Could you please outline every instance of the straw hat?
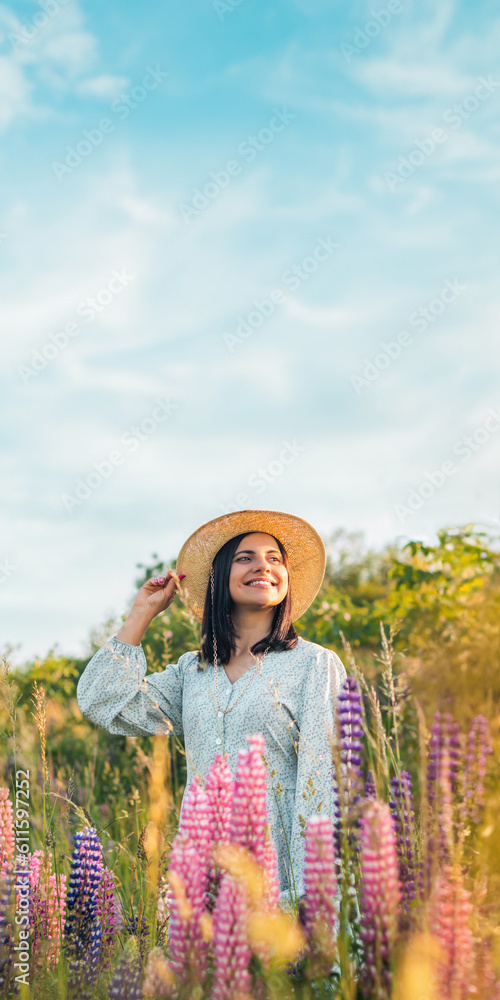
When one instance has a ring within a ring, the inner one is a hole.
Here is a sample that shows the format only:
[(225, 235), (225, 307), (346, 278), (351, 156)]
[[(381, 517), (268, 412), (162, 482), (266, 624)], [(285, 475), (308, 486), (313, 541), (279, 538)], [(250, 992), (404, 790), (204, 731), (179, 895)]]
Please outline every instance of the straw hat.
[(176, 574), (185, 573), (185, 578), (180, 584), (182, 593), (188, 606), (198, 620), (202, 621), (205, 598), (212, 562), (219, 549), (230, 539), (244, 532), (263, 532), (272, 535), (282, 543), (287, 553), (289, 580), (292, 597), (292, 621), (296, 621), (309, 607), (319, 590), (323, 580), (326, 562), (325, 548), (322, 539), (312, 526), (300, 517), (278, 511), (246, 510), (229, 513), (205, 523), (189, 536), (181, 548), (176, 565)]

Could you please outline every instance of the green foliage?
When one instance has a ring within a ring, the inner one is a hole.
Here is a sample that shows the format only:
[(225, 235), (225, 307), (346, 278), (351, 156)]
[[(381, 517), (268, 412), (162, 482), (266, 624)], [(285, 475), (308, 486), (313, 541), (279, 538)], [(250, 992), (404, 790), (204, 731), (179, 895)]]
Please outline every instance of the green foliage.
[(455, 637), (464, 613), (481, 604), (487, 588), (500, 586), (500, 555), (493, 545), (497, 539), (488, 532), (469, 524), (461, 527), (441, 529), (438, 533), (438, 542), (432, 546), (411, 540), (400, 549), (389, 545), (382, 554), (367, 553), (363, 556), (356, 555), (352, 564), (347, 563), (345, 547), (341, 550), (336, 567), (329, 562), (323, 586), (314, 603), (295, 626), (304, 638), (335, 648), (341, 654), (340, 630), (344, 633), (350, 644), (361, 649), (377, 649), (380, 636), (380, 621), (384, 622), (387, 634), (391, 625), (398, 624), (396, 648), (412, 655), (423, 654), (431, 641), (445, 643)]

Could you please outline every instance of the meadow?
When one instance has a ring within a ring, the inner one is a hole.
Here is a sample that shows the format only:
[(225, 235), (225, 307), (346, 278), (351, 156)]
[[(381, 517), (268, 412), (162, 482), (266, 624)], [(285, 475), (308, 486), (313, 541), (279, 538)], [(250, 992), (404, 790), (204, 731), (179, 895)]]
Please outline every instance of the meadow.
[[(91, 636), (87, 658), (78, 661), (56, 652), (13, 670), (6, 650), (1, 678), (0, 793), (0, 996), (40, 1000), (160, 997), (226, 1000), (329, 997), (341, 1000), (488, 1000), (500, 997), (500, 552), (499, 538), (486, 526), (470, 524), (440, 530), (436, 544), (389, 545), (380, 552), (364, 551), (358, 536), (336, 533), (321, 593), (296, 626), (300, 636), (337, 650), (349, 674), (337, 703), (337, 734), (331, 745), (339, 807), (334, 822), (320, 811), (304, 825), (306, 896), (287, 914), (277, 907), (276, 857), (266, 822), (265, 739), (256, 733), (241, 750), (235, 777), (219, 754), (204, 781), (192, 784), (182, 828), (178, 830), (179, 806), (187, 777), (182, 738), (111, 736), (82, 717), (76, 701), (76, 683), (89, 658), (120, 624), (105, 621)], [(200, 645), (199, 626), (178, 600), (149, 627), (143, 642), (150, 673)], [(167, 568), (154, 554), (150, 565), (138, 566), (137, 586)]]

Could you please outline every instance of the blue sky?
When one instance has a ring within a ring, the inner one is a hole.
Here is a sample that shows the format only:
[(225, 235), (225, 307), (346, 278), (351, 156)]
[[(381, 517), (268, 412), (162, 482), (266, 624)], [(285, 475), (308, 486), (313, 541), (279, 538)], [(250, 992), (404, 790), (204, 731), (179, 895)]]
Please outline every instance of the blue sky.
[(494, 3), (341, 3), (324, 0), (157, 3), (47, 1), (0, 6), (1, 237), (3, 526), (0, 559), (3, 641), (17, 646), (13, 661), (44, 653), (57, 642), (64, 653), (83, 654), (91, 628), (124, 610), (133, 593), (134, 567), (155, 552), (170, 560), (195, 527), (231, 508), (283, 509), (306, 518), (328, 539), (338, 528), (360, 532), (375, 549), (394, 539), (434, 539), (438, 527), (474, 521), (499, 527), (498, 262), (500, 19)]

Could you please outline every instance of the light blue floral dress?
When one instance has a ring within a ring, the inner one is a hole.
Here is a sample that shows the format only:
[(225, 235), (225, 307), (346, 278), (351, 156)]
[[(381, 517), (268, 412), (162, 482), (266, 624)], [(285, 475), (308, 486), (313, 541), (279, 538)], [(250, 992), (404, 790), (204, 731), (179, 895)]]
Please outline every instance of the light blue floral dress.
[(333, 818), (335, 799), (331, 742), (335, 727), (336, 696), (347, 672), (336, 652), (299, 637), (295, 649), (268, 653), (249, 685), (250, 671), (231, 684), (223, 667), (218, 666), (219, 703), (223, 709), (229, 708), (249, 684), (233, 710), (224, 715), (216, 707), (213, 663), (199, 672), (196, 651), (187, 652), (163, 671), (146, 675), (147, 666), (143, 648), (125, 643), (113, 636), (91, 659), (80, 678), (77, 688), (77, 701), (82, 714), (111, 733), (134, 737), (172, 732), (183, 735), (187, 761), (187, 790), (195, 773), (203, 779), (218, 752), (226, 752), (233, 776), (236, 771), (238, 750), (247, 747), (246, 734), (263, 733), (266, 741), (265, 756), (268, 775), (268, 814), (278, 858), (281, 909), (290, 909), (292, 900), (303, 895), (304, 820), (318, 810)]

